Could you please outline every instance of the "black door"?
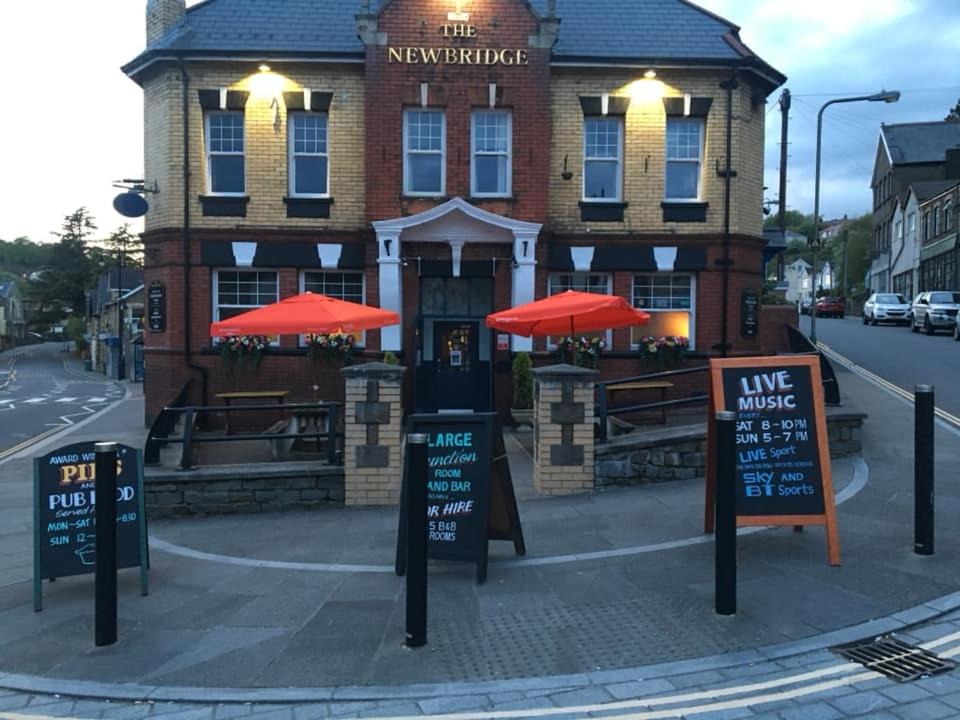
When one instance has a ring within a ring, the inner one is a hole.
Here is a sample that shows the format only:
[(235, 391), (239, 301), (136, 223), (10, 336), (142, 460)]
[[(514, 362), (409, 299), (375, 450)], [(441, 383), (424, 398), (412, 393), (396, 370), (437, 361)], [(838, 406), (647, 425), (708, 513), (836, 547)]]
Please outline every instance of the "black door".
[(487, 410), (489, 403), (489, 363), (480, 361), (480, 322), (473, 320), (435, 320), (433, 328), (435, 372), (433, 393), (436, 401), (436, 409)]

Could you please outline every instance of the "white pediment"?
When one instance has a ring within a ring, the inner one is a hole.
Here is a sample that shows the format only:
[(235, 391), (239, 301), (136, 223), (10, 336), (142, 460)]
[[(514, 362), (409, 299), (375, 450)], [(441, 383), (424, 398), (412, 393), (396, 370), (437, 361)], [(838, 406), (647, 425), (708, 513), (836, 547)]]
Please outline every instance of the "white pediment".
[(541, 228), (540, 224), (515, 220), (479, 208), (457, 196), (443, 204), (412, 216), (372, 223), (378, 236), (392, 235), (400, 238), (405, 242), (503, 243), (513, 243), (518, 236), (536, 237)]

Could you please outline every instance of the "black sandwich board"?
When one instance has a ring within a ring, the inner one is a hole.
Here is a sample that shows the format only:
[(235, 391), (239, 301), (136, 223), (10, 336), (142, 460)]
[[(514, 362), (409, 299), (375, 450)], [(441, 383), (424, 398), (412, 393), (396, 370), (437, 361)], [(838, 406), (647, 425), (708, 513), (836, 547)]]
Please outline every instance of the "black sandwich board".
[[(95, 443), (87, 442), (62, 447), (34, 460), (34, 610), (42, 611), (42, 580), (94, 573), (96, 545), (95, 510)], [(141, 450), (118, 444), (117, 503), (117, 569), (140, 567), (141, 595), (147, 595), (149, 562), (143, 481), (143, 459)]]
[(821, 525), (826, 526), (828, 557), (831, 565), (840, 565), (840, 556), (825, 415), (823, 390), (818, 357), (808, 356), (747, 357), (711, 360), (711, 390), (708, 435), (705, 530), (710, 533), (713, 529), (716, 454), (714, 424), (715, 411), (726, 410), (736, 412), (736, 509), (738, 526)]
[[(525, 555), (525, 545), (501, 431), (493, 413), (413, 414), (408, 420), (406, 431), (410, 433), (425, 433), (428, 437), (428, 531), (428, 558), (476, 562), (478, 583), (484, 583), (487, 574), (488, 540), (512, 540), (517, 554)], [(409, 480), (405, 465), (401, 495), (401, 506), (395, 570), (399, 576), (405, 573), (407, 487)]]

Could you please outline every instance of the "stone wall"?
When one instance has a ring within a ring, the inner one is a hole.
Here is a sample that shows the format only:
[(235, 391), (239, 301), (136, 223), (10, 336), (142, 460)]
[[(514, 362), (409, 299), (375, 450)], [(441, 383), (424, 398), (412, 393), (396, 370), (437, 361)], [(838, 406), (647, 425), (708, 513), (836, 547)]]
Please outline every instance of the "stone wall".
[[(700, 424), (632, 433), (614, 438), (607, 443), (595, 446), (595, 487), (615, 485), (634, 485), (655, 482), (701, 478), (705, 476), (707, 459), (706, 438), (706, 424)], [(862, 450), (862, 426), (867, 416), (861, 413), (834, 412), (827, 410), (827, 433), (831, 459), (860, 454)]]
[(281, 476), (266, 477), (254, 468), (240, 468), (233, 466), (212, 467), (193, 472), (180, 472), (167, 469), (146, 471), (144, 490), (148, 519), (183, 516), (315, 510), (332, 505), (342, 505), (344, 501), (344, 477), (342, 468), (320, 466), (315, 463), (284, 463), (273, 471), (289, 473)]

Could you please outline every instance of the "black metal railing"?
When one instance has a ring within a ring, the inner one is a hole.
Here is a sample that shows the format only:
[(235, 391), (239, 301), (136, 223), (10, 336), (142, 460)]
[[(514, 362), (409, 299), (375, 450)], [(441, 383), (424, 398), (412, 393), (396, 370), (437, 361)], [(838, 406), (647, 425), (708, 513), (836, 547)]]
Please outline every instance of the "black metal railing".
[(709, 365), (665, 371), (604, 381), (596, 383), (597, 393), (596, 413), (599, 422), (598, 437), (598, 442), (606, 442), (608, 435), (607, 416), (632, 413), (665, 408), (703, 403), (707, 401), (709, 396), (706, 391), (684, 398), (626, 406), (608, 407), (607, 398), (608, 394), (607, 389), (609, 385), (619, 385), (636, 382), (647, 382), (665, 378), (709, 372)]
[(785, 327), (787, 331), (789, 345), (792, 353), (797, 354), (816, 354), (819, 358), (824, 394), (824, 402), (828, 405), (840, 405), (839, 385), (833, 367), (827, 358), (813, 342), (797, 327), (785, 322)]
[(166, 444), (166, 440), (175, 429), (179, 415), (174, 410), (185, 407), (193, 379), (191, 378), (184, 384), (167, 406), (162, 409), (154, 419), (149, 430), (144, 451), (144, 464), (149, 465), (155, 465), (159, 463), (159, 452)]
[[(165, 415), (170, 419), (165, 420), (163, 427), (174, 428), (181, 417), (183, 422), (182, 436), (154, 435), (153, 427), (147, 437), (144, 456), (146, 465), (159, 465), (159, 449), (173, 443), (182, 443), (180, 467), (183, 471), (193, 467), (192, 455), (194, 443), (214, 443), (259, 440), (273, 441), (290, 439), (313, 438), (319, 443), (320, 439), (327, 437), (327, 462), (332, 465), (340, 464), (338, 441), (343, 435), (338, 428), (339, 411), (340, 403), (321, 402), (296, 404), (260, 405), (176, 406), (165, 407), (158, 418)], [(320, 411), (327, 418), (326, 429), (321, 430), (318, 422), (314, 431), (294, 432), (262, 432), (215, 435), (196, 435), (197, 421), (205, 415), (220, 413), (251, 412), (265, 412), (273, 414), (280, 412), (294, 412), (299, 410)]]

